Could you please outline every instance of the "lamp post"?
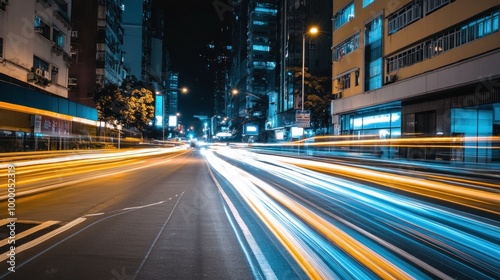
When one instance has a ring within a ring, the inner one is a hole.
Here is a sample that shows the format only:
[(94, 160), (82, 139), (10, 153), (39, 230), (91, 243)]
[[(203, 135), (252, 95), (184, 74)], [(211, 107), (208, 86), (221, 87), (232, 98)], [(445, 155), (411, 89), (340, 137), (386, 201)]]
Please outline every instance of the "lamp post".
[(311, 27), (307, 32), (303, 33), (302, 48), (302, 71), (301, 90), (302, 97), (301, 110), (303, 113), (304, 109), (304, 90), (305, 84), (304, 80), (305, 72), (305, 44), (306, 36), (309, 34), (314, 35), (318, 33), (319, 31), (320, 30), (316, 27)]

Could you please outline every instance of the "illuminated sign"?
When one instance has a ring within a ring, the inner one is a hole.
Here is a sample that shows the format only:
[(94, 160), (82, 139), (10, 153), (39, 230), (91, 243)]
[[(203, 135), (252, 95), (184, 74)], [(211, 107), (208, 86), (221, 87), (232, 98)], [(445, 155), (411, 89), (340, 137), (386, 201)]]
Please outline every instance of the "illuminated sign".
[(162, 127), (163, 125), (163, 96), (161, 95), (156, 95), (155, 108), (155, 125), (158, 126)]
[(171, 127), (177, 127), (177, 116), (175, 115), (170, 115), (169, 118), (168, 126)]
[(304, 133), (304, 129), (301, 127), (293, 127), (292, 126), (291, 131), (292, 138), (297, 138), (302, 137)]
[(245, 133), (248, 135), (258, 135), (258, 127), (254, 125), (246, 125), (245, 128)]

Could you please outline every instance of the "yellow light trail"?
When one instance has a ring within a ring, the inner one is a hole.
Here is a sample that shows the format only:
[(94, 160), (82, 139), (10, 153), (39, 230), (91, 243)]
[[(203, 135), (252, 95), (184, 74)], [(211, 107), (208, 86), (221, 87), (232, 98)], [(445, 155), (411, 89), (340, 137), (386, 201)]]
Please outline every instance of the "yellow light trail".
[(366, 181), (428, 197), (434, 198), (445, 201), (488, 212), (498, 215), (500, 214), (500, 193), (470, 188), (429, 180), (412, 178), (412, 177), (354, 167), (328, 163), (309, 161), (283, 157), (276, 157), (277, 160), (289, 163), (309, 169)]

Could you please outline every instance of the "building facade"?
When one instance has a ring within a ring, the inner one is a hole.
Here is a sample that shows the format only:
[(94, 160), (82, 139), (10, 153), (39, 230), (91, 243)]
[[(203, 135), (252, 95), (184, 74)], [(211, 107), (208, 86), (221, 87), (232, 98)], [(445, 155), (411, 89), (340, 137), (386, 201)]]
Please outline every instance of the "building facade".
[[(278, 46), (278, 1), (268, 0), (239, 1), (234, 7), (233, 40), (233, 48), (231, 81), (230, 102), (229, 108), (233, 118), (245, 118), (243, 129), (244, 140), (249, 137), (257, 137), (265, 128), (265, 124), (269, 115), (274, 115), (274, 108), (269, 105), (277, 100), (278, 74), (277, 68)], [(245, 127), (247, 124), (252, 127), (252, 131), (246, 131)]]
[(290, 68), (300, 68), (302, 65), (302, 54), (303, 56), (302, 43), (303, 37), (310, 27), (315, 26), (320, 30), (318, 36), (306, 36), (304, 56), (305, 60), (304, 64), (310, 74), (319, 77), (331, 77), (331, 38), (332, 30), (331, 26), (332, 10), (332, 1), (310, 0), (283, 0), (280, 6), (279, 61), (279, 85), (278, 96), (276, 102), (275, 114), (270, 116), (268, 122), (269, 128), (274, 129), (279, 134), (283, 134), (295, 125), (295, 111), (300, 108), (301, 94)]
[(73, 26), (71, 45), (71, 54), (74, 60), (69, 72), (69, 78), (71, 82), (69, 98), (74, 101), (89, 106), (96, 107), (90, 94), (98, 86), (109, 84), (121, 85), (126, 75), (123, 66), (124, 54), (123, 47), (124, 31), (121, 25), (122, 19), (122, 13), (125, 7), (120, 0), (107, 1), (101, 0), (93, 0), (89, 1), (81, 0), (75, 0), (72, 7), (74, 17), (72, 18)]
[(381, 1), (367, 0), (341, 0), (333, 3), (333, 86), (336, 99), (331, 103), (332, 119), (336, 134), (363, 135), (376, 135), (381, 138), (393, 138), (423, 136), (442, 137), (458, 137), (464, 141), (458, 157), (436, 150), (414, 149), (402, 149), (388, 152), (401, 157), (420, 159), (446, 159), (470, 162), (483, 162), (500, 161), (495, 141), (478, 142), (481, 136), (500, 136), (500, 69), (498, 65), (500, 58), (500, 38), (499, 25), (500, 1), (432, 0)]
[(70, 65), (74, 63), (71, 54), (70, 40), (74, 33), (72, 27), (72, 1), (68, 0), (49, 1), (45, 0), (31, 1), (0, 1), (0, 151), (27, 151), (75, 148), (73, 139), (86, 139), (95, 134), (97, 115), (96, 109), (68, 100), (71, 83), (69, 72)]

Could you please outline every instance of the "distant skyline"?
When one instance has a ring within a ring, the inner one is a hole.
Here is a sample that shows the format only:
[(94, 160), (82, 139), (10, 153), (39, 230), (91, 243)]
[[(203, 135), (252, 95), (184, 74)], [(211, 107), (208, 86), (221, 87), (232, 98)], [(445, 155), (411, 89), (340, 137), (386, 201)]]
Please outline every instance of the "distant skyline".
[(217, 35), (221, 21), (213, 4), (218, 1), (208, 0), (184, 0), (180, 1), (166, 1), (157, 4), (165, 10), (166, 17), (165, 20), (165, 38), (169, 52), (171, 61), (171, 66), (169, 70), (179, 72), (179, 86), (189, 88), (189, 93), (179, 96), (179, 111), (182, 113), (181, 120), (188, 121), (193, 115), (198, 114), (208, 115), (212, 113), (213, 107), (213, 83), (205, 66), (207, 61), (199, 55), (204, 53), (207, 46)]

